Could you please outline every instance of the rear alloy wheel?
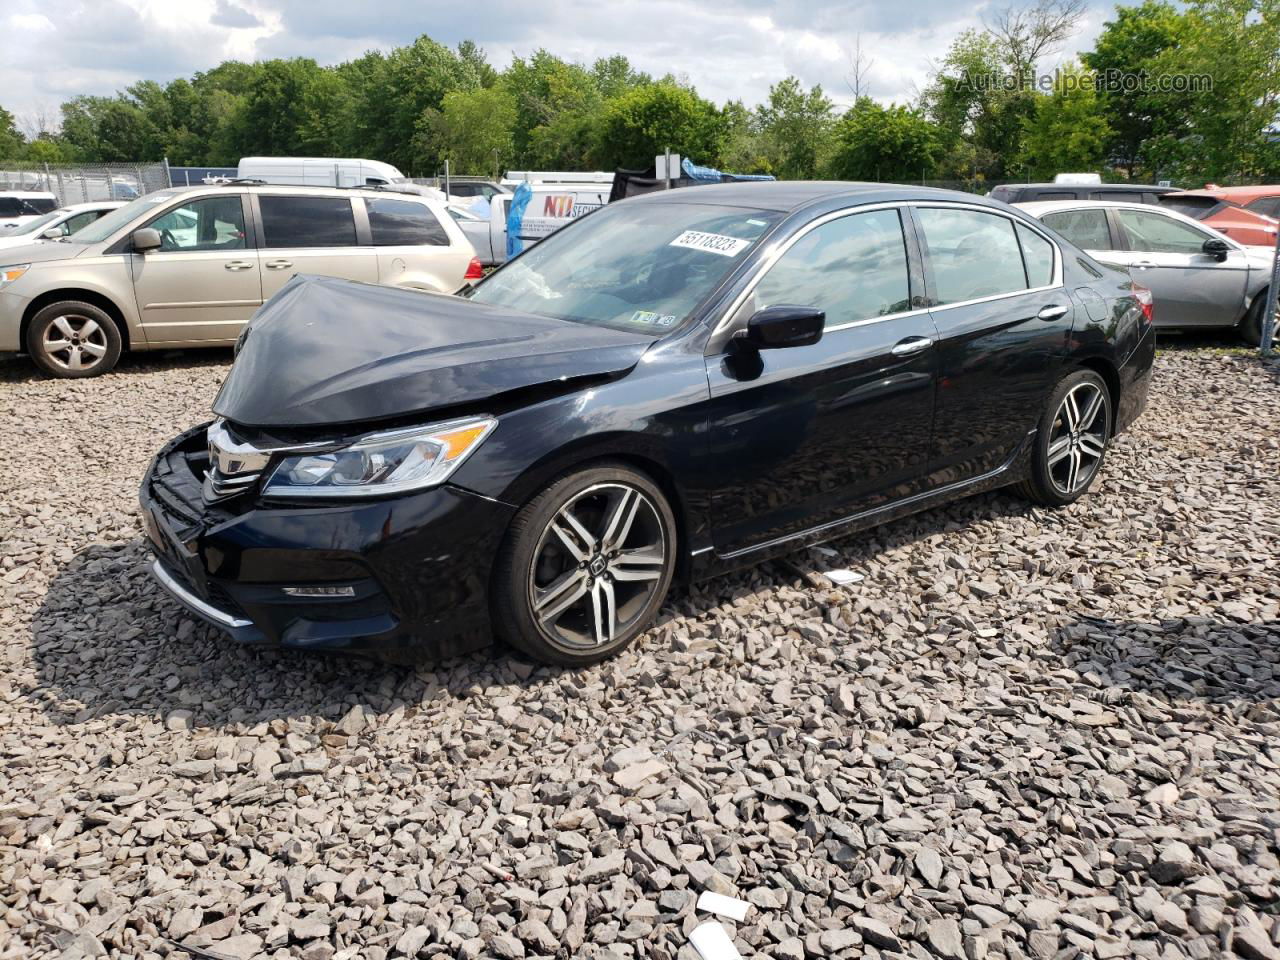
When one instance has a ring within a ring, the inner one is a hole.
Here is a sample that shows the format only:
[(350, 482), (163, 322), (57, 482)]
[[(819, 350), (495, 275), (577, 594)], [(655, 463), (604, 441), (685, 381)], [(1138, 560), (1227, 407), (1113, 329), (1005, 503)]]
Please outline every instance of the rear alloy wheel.
[(505, 639), (539, 661), (579, 666), (607, 658), (622, 650), (651, 623), (666, 595), (674, 571), (675, 531), (671, 510), (660, 490), (645, 476), (624, 466), (591, 468), (562, 478), (524, 507), (514, 521), (496, 571), (495, 623)]
[(1100, 469), (1109, 443), (1112, 418), (1110, 393), (1105, 382), (1092, 370), (1078, 370), (1067, 376), (1053, 392), (1037, 431), (1030, 476), (1018, 487), (1021, 493), (1034, 502), (1054, 506), (1072, 503), (1087, 491)]
[(114, 321), (100, 308), (84, 302), (59, 302), (41, 309), (33, 318), (27, 332), (27, 349), (35, 363), (47, 373), (59, 378), (81, 378), (99, 375), (114, 367), (119, 357), (122, 345), (120, 333)]

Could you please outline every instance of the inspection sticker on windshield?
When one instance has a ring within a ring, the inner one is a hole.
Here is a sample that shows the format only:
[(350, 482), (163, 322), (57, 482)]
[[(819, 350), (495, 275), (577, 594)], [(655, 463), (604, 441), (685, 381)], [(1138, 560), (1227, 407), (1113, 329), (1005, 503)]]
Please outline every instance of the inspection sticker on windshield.
[(724, 235), (687, 230), (668, 244), (672, 246), (693, 249), (730, 257), (735, 257), (750, 245), (751, 241)]
[(632, 323), (641, 323), (662, 326), (672, 326), (676, 321), (676, 316), (672, 315), (660, 315), (651, 311), (637, 310), (632, 315), (630, 319)]

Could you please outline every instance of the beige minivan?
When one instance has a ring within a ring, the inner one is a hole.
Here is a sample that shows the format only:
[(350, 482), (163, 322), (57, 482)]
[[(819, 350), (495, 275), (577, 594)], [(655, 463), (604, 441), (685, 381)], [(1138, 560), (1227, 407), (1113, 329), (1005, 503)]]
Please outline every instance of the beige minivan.
[(307, 273), (451, 294), (480, 274), (480, 266), (465, 235), (439, 202), (422, 196), (369, 188), (346, 189), (285, 186), (236, 182), (159, 191), (136, 199), (76, 233), (68, 241), (0, 249), (0, 351), (26, 352), (44, 370), (55, 377), (87, 377), (113, 368), (122, 351), (232, 345), (251, 315), (295, 274)]

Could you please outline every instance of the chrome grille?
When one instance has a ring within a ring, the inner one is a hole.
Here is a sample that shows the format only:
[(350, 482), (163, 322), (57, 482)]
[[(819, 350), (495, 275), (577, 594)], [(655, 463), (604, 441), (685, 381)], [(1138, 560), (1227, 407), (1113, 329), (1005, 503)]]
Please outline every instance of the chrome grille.
[(210, 465), (204, 480), (202, 494), (206, 502), (217, 502), (252, 490), (269, 462), (272, 451), (260, 449), (235, 437), (221, 419), (211, 424), (207, 431), (207, 439)]

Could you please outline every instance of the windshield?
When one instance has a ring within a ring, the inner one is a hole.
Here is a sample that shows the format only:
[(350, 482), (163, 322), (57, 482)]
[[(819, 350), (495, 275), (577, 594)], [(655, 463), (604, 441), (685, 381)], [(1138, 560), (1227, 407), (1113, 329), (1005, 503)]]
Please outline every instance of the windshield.
[(101, 218), (74, 233), (74, 242), (88, 244), (101, 242), (118, 230), (143, 214), (177, 195), (175, 191), (161, 191), (143, 196), (105, 214)]
[(35, 233), (45, 226), (65, 213), (67, 211), (54, 211), (53, 213), (49, 213), (14, 228), (6, 233), (7, 236), (20, 235)]
[(644, 330), (662, 334), (680, 324), (748, 254), (761, 237), (781, 218), (781, 213), (737, 207), (677, 202), (623, 203), (602, 208), (543, 240), (473, 289), (472, 299), (551, 317), (628, 331)]

